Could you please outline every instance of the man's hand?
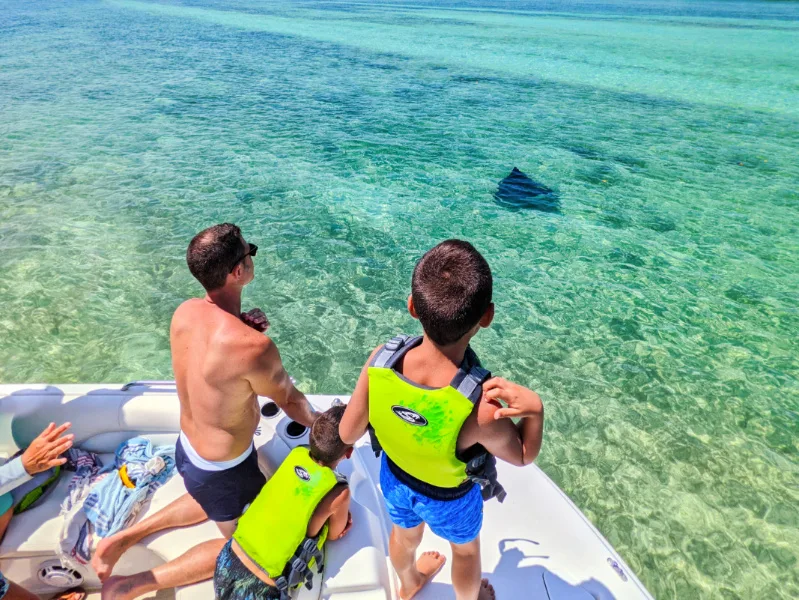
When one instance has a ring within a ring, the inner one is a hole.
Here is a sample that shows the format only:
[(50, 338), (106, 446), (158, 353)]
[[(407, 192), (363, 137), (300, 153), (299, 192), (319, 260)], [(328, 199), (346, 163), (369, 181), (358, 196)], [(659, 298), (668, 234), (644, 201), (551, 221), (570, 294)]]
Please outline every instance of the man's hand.
[(29, 475), (33, 475), (66, 463), (66, 458), (59, 458), (62, 454), (72, 447), (74, 435), (70, 434), (62, 437), (62, 434), (72, 425), (68, 422), (56, 427), (55, 423), (50, 423), (46, 429), (37, 437), (23, 453), (21, 457), (23, 466)]
[(494, 419), (511, 418), (520, 418), (541, 415), (543, 411), (543, 404), (538, 394), (522, 386), (498, 377), (494, 377), (483, 384), (483, 400), (498, 406), (500, 399), (507, 403), (507, 408), (499, 408), (494, 414)]
[(267, 331), (270, 325), (268, 319), (261, 309), (256, 308), (241, 314), (241, 319), (244, 323), (257, 331), (264, 333)]

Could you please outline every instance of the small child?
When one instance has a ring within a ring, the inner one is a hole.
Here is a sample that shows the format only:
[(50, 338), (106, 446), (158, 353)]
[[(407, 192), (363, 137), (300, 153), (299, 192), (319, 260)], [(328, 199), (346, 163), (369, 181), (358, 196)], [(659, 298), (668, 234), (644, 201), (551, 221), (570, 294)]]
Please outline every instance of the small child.
[(326, 540), (337, 540), (348, 532), (352, 524), (349, 511), (350, 495), (347, 482), (333, 470), (342, 460), (351, 456), (352, 448), (341, 440), (338, 431), (345, 406), (335, 406), (320, 415), (312, 426), (310, 434), (310, 447), (294, 448), (240, 519), (232, 539), (224, 547), (218, 558), (214, 578), (215, 600), (286, 600), (295, 589), (309, 581), (314, 571), (321, 569), (322, 549)]
[[(446, 557), (436, 552), (425, 552), (416, 561), (416, 554), (426, 523), (435, 534), (449, 541), (452, 548), (452, 582), (457, 600), (490, 600), (495, 597), (493, 588), (481, 575), (479, 534), (482, 526), (483, 500), (480, 486), (468, 477), (466, 462), (483, 448), (501, 460), (520, 466), (531, 463), (540, 451), (543, 429), (543, 406), (537, 393), (499, 378), (488, 378), (468, 344), (479, 329), (490, 325), (494, 316), (491, 272), (486, 260), (466, 241), (447, 240), (427, 252), (415, 266), (408, 306), (410, 314), (421, 322), (425, 336), (411, 339), (401, 336), (376, 349), (364, 367), (340, 425), (340, 436), (345, 443), (355, 443), (371, 424), (383, 452), (380, 481), (388, 512), (394, 525), (390, 541), (390, 558), (400, 580), (400, 599), (409, 600), (442, 568)], [(497, 400), (502, 399), (508, 405), (505, 409)], [(520, 417), (517, 425), (510, 417)]]

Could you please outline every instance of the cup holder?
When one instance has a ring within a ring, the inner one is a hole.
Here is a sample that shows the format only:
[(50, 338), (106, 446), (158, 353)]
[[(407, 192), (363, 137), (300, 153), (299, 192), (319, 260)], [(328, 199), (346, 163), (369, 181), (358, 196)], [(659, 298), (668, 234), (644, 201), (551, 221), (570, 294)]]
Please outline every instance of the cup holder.
[(295, 421), (291, 421), (286, 428), (286, 436), (292, 439), (297, 439), (301, 437), (305, 434), (308, 429), (307, 427)]
[(261, 414), (266, 418), (273, 418), (279, 414), (281, 410), (279, 406), (274, 402), (270, 401), (270, 402), (265, 403), (261, 409)]

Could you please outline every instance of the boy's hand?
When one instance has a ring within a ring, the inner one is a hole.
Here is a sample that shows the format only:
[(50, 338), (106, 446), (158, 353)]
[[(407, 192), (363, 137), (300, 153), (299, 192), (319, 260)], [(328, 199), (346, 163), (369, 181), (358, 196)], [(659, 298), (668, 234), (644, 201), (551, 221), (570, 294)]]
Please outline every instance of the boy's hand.
[(351, 529), (353, 525), (353, 521), (351, 512), (348, 512), (348, 516), (347, 523), (344, 529), (340, 535), (338, 539), (340, 539), (344, 537)]
[(522, 386), (498, 377), (494, 377), (483, 384), (483, 400), (492, 404), (499, 406), (500, 399), (507, 403), (507, 408), (499, 408), (494, 414), (494, 419), (511, 418), (521, 418), (539, 415), (543, 413), (543, 404), (538, 394)]
[(241, 319), (245, 324), (262, 333), (265, 333), (268, 329), (270, 325), (268, 319), (261, 309), (255, 308), (247, 312), (241, 314)]

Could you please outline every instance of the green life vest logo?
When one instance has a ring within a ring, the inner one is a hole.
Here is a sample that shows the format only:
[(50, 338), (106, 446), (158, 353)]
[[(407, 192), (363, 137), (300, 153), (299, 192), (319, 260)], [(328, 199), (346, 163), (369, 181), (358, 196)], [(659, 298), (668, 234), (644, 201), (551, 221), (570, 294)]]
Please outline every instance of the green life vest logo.
[(295, 466), (295, 473), (301, 480), (306, 481), (310, 481), (311, 477), (307, 470), (300, 466)]
[(413, 425), (423, 427), (428, 425), (428, 422), (426, 418), (420, 414), (406, 407), (398, 405), (391, 406), (391, 409), (395, 415), (407, 423)]

